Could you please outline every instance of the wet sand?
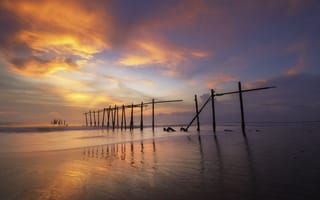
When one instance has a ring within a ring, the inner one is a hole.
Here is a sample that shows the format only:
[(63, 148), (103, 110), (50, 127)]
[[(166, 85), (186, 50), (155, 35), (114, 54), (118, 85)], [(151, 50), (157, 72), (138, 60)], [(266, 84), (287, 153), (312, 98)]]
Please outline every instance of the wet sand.
[[(18, 145), (9, 145), (1, 148), (0, 159), (0, 199), (314, 199), (320, 197), (320, 161), (317, 157), (320, 152), (320, 130), (318, 125), (291, 125), (284, 126), (248, 127), (247, 138), (244, 138), (237, 128), (231, 127), (226, 128), (233, 131), (224, 131), (225, 127), (219, 127), (216, 139), (209, 129), (203, 128), (199, 135), (196, 131), (168, 133), (163, 132), (159, 129), (153, 134), (151, 130), (128, 132), (103, 132), (94, 130), (82, 132), (65, 132), (65, 137), (61, 141), (58, 133), (52, 133), (42, 138), (35, 132), (32, 136), (26, 135), (15, 135), (8, 138), (8, 134), (0, 135), (3, 140), (22, 145), (25, 141), (25, 147), (20, 147), (18, 151), (14, 151)], [(25, 138), (38, 138), (43, 141), (35, 148), (29, 147), (35, 144)], [(67, 143), (71, 143), (73, 148), (65, 149)], [(50, 146), (45, 148), (46, 144), (56, 141)], [(67, 142), (61, 146), (62, 141)]]

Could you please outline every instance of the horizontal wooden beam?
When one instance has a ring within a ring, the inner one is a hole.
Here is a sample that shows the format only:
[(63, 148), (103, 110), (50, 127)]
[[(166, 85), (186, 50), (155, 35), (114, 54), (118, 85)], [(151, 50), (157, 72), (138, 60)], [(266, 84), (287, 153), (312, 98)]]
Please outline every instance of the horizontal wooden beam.
[[(241, 90), (241, 92), (249, 92), (253, 91), (262, 90), (276, 88), (275, 86), (270, 86), (272, 87), (267, 87), (255, 88), (251, 89)], [(222, 93), (216, 93), (215, 96), (221, 96), (226, 95), (239, 93), (240, 92), (239, 90), (237, 91)]]

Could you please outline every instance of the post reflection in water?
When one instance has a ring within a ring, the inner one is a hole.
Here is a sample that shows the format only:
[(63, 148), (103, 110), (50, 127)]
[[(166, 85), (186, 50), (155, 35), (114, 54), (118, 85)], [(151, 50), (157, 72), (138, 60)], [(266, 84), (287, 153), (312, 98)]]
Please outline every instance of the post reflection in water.
[[(83, 149), (83, 160), (101, 159), (105, 159), (111, 165), (113, 161), (118, 160), (126, 161), (132, 167), (139, 167), (143, 168), (145, 163), (145, 153), (148, 153), (148, 163), (152, 160), (153, 168), (156, 168), (157, 162), (156, 148), (156, 144), (155, 139), (152, 139), (152, 142), (147, 144), (146, 147), (142, 138), (140, 142), (136, 142), (132, 141), (126, 143), (112, 144), (101, 145), (97, 146), (87, 147)], [(131, 150), (128, 153), (127, 149)], [(152, 157), (152, 159), (149, 155), (149, 153)], [(129, 157), (129, 160), (126, 159)]]

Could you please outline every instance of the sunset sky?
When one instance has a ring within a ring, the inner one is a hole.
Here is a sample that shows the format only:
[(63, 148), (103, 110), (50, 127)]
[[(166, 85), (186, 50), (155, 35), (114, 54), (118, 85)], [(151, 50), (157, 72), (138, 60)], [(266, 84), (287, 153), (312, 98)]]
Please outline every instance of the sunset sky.
[[(49, 121), (55, 118), (62, 118), (72, 122), (83, 122), (83, 112), (116, 104), (120, 105), (150, 101), (153, 98), (160, 100), (175, 99), (184, 99), (183, 103), (169, 105), (158, 107), (157, 113), (163, 116), (169, 115), (177, 117), (193, 112), (193, 94), (206, 99), (210, 87), (221, 93), (237, 89), (237, 82), (241, 80), (245, 88), (276, 85), (277, 89), (245, 95), (247, 116), (252, 119), (268, 120), (267, 116), (279, 121), (292, 120), (320, 120), (320, 56), (320, 2), (316, 0), (271, 0), (265, 1), (247, 0), (241, 1), (207, 0), (163, 0), (159, 1), (143, 0), (100, 0), (80, 1), (76, 0), (12, 1), (0, 0), (0, 122), (23, 121)], [(238, 106), (237, 96), (217, 99), (218, 111), (221, 120), (237, 120)]]

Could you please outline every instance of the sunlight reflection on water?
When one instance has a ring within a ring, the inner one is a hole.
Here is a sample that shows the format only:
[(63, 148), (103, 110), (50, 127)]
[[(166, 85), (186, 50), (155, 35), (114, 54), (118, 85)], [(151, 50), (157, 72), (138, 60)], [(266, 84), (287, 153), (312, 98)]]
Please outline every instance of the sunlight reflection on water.
[[(320, 162), (313, 157), (320, 152), (318, 142), (320, 138), (318, 127), (289, 126), (291, 127), (249, 127), (246, 139), (236, 128), (231, 132), (224, 132), (224, 126), (219, 129), (217, 138), (214, 138), (212, 132), (204, 126), (200, 134), (192, 131), (188, 133), (165, 133), (158, 130), (153, 134), (151, 130), (129, 132), (87, 131), (75, 131), (56, 133), (31, 133), (32, 136), (17, 134), (13, 137), (23, 136), (20, 142), (16, 142), (11, 148), (18, 143), (27, 142), (25, 147), (19, 147), (23, 153), (0, 153), (2, 161), (0, 165), (0, 199), (7, 199), (176, 199), (308, 199), (318, 195)], [(35, 144), (34, 140), (39, 137), (41, 142), (36, 147), (27, 147)], [(66, 148), (70, 150), (56, 151), (41, 151), (61, 149)], [(47, 142), (53, 142), (53, 145), (43, 148)]]

